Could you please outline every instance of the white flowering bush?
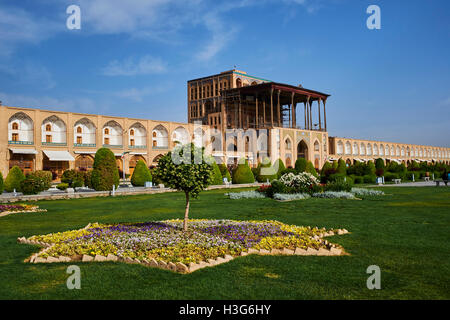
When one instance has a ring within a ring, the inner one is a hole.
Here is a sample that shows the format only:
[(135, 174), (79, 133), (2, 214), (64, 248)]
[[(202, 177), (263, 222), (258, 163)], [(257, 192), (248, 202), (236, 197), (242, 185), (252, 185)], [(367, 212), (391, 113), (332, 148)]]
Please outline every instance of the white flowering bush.
[(331, 198), (342, 199), (356, 199), (355, 195), (353, 193), (347, 192), (341, 192), (329, 191), (325, 191), (327, 192), (319, 193), (315, 193), (311, 196), (318, 198), (326, 198), (333, 199)]
[(228, 193), (224, 195), (228, 196), (231, 199), (235, 200), (240, 199), (257, 199), (266, 198), (266, 196), (264, 194), (257, 191), (242, 191), (244, 192)]
[(375, 190), (360, 188), (352, 188), (351, 191), (355, 196), (381, 196), (386, 194), (383, 191)]
[(297, 174), (291, 173), (287, 173), (282, 176), (279, 180), (281, 182), (286, 186), (293, 189), (297, 191), (308, 191), (319, 184), (319, 180), (311, 174), (306, 172), (304, 172)]
[(298, 200), (309, 199), (311, 196), (308, 194), (302, 193), (290, 194), (286, 194), (276, 193), (275, 195), (274, 193), (273, 199), (281, 201), (287, 201)]

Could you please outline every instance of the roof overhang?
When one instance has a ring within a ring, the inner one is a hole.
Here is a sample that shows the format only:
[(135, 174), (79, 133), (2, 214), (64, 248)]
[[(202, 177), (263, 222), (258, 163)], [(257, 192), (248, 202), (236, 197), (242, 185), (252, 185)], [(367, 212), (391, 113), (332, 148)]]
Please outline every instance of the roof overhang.
[(37, 154), (38, 152), (34, 149), (23, 149), (9, 148), (10, 151), (14, 154)]
[(63, 151), (47, 150), (43, 150), (44, 154), (48, 157), (50, 161), (75, 161), (74, 157), (67, 151)]

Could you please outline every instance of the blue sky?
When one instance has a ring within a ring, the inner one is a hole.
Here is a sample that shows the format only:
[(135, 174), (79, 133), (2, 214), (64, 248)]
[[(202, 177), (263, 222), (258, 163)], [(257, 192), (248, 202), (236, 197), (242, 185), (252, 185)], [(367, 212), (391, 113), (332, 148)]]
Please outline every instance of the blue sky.
[[(297, 85), (331, 94), (327, 104), (327, 121), (330, 135), (347, 137), (450, 147), (450, 24), (448, 16), (450, 4), (449, 0), (384, 0), (210, 0), (0, 0), (0, 100), (7, 105), (174, 121), (186, 122), (186, 80), (232, 69), (234, 65), (250, 74), (275, 81)], [(81, 30), (67, 30), (66, 25), (66, 9), (71, 3), (81, 7)], [(370, 30), (366, 28), (367, 8), (371, 3), (381, 7), (381, 30)]]

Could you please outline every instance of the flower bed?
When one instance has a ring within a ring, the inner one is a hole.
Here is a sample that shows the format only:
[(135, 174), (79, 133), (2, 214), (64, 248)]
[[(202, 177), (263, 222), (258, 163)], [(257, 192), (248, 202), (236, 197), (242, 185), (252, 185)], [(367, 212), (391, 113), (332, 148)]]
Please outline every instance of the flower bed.
[(369, 189), (359, 188), (352, 188), (351, 191), (355, 196), (381, 196), (386, 194), (382, 191)]
[(27, 239), (18, 238), (22, 242), (42, 245), (48, 247), (31, 258), (30, 262), (49, 262), (79, 260), (90, 261), (84, 257), (114, 257), (129, 262), (154, 261), (155, 264), (174, 264), (190, 265), (212, 260), (236, 257), (257, 251), (270, 252), (274, 250), (287, 250), (293, 254), (296, 249), (303, 253), (309, 251), (328, 253), (332, 250), (342, 251), (321, 237), (338, 233), (343, 230), (329, 230), (288, 225), (275, 221), (245, 221), (223, 220), (190, 220), (188, 232), (182, 232), (182, 220), (168, 220), (165, 221), (129, 224), (117, 224), (109, 225), (96, 223), (88, 226), (84, 229), (31, 237)]
[(39, 212), (46, 212), (46, 210), (45, 209), (41, 209), (40, 210), (38, 206), (19, 204), (10, 205), (8, 204), (0, 204), (0, 217), (8, 215), (14, 213), (18, 213)]
[(327, 198), (346, 199), (357, 199), (353, 193), (347, 192), (326, 191), (326, 192), (321, 193), (317, 193), (313, 194), (313, 197), (320, 198)]
[(308, 199), (312, 197), (308, 194), (302, 193), (292, 194), (288, 194), (276, 193), (275, 195), (274, 193), (273, 199), (280, 201), (288, 201), (299, 200)]

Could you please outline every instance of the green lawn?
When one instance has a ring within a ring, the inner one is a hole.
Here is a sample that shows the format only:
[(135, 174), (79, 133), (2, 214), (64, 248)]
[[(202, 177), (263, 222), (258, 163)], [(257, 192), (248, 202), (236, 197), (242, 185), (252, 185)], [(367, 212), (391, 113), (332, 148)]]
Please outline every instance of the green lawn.
[[(38, 250), (38, 247), (16, 243), (16, 237), (78, 229), (92, 222), (139, 222), (183, 217), (184, 209), (184, 195), (180, 193), (105, 198), (47, 201), (38, 202), (39, 206), (49, 210), (44, 214), (32, 213), (11, 215), (0, 218), (0, 299), (450, 299), (450, 189), (430, 187), (391, 187), (382, 189), (391, 195), (359, 201), (345, 200), (313, 199), (281, 203), (269, 199), (257, 200), (230, 200), (224, 197), (225, 189), (201, 193), (199, 200), (191, 202), (191, 218), (226, 218), (242, 220), (275, 219), (289, 224), (348, 229), (351, 234), (329, 237), (329, 241), (341, 244), (351, 256), (333, 257), (301, 256), (250, 256), (238, 258), (228, 263), (183, 275), (142, 266), (119, 263), (78, 263), (82, 271), (81, 290), (67, 290), (66, 285), (66, 269), (69, 264), (26, 264), (22, 261)], [(367, 290), (366, 285), (368, 265), (378, 265), (381, 269), (381, 290)]]

